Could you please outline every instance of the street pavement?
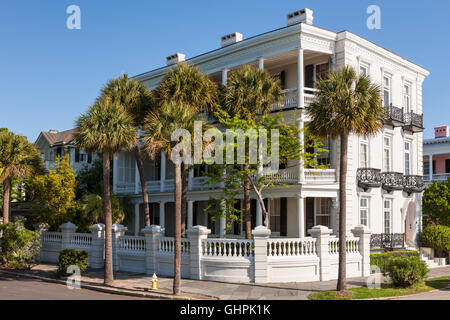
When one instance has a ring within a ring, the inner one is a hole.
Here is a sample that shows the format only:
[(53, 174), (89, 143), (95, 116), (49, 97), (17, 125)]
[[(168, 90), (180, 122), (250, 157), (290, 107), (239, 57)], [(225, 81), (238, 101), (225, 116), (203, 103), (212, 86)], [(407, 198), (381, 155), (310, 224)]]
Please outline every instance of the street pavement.
[(128, 300), (145, 299), (121, 295), (110, 294), (94, 291), (82, 289), (69, 289), (64, 285), (45, 282), (38, 280), (19, 276), (0, 274), (0, 300)]

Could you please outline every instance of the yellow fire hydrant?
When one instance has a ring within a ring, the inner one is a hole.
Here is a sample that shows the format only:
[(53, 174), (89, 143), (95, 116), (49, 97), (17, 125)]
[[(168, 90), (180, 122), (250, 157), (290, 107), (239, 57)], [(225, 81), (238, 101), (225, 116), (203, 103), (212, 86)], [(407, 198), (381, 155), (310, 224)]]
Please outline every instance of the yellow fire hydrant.
[(155, 273), (154, 273), (152, 277), (152, 289), (155, 289), (153, 290), (157, 289), (157, 277)]

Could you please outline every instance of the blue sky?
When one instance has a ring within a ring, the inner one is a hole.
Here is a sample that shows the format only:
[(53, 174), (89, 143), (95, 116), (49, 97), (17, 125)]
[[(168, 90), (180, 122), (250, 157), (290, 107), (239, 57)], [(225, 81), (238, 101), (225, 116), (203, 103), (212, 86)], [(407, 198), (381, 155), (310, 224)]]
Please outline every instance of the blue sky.
[[(286, 22), (286, 14), (305, 7), (314, 10), (314, 24), (334, 31), (349, 30), (391, 50), (429, 70), (432, 74), (425, 80), (423, 98), (424, 110), (425, 138), (433, 137), (433, 126), (450, 123), (450, 82), (447, 78), (450, 74), (450, 43), (448, 39), (450, 28), (450, 0), (419, 1), (407, 0), (386, 1), (378, 0), (348, 0), (344, 1), (312, 0), (292, 1), (238, 0), (216, 1), (211, 0), (181, 1), (175, 0), (169, 1), (67, 0), (0, 0), (0, 127), (7, 127), (14, 132), (25, 135), (33, 142), (41, 131), (69, 129), (73, 127), (75, 119), (91, 105), (99, 93), (100, 88), (107, 80), (124, 72), (134, 75), (165, 65), (165, 56), (177, 52), (182, 52), (191, 57), (220, 47), (220, 36), (236, 31), (243, 33), (245, 38), (284, 26)], [(375, 3), (381, 8), (382, 30), (369, 30), (366, 26), (366, 7)], [(81, 30), (69, 30), (66, 26), (66, 8), (73, 3), (81, 8)]]

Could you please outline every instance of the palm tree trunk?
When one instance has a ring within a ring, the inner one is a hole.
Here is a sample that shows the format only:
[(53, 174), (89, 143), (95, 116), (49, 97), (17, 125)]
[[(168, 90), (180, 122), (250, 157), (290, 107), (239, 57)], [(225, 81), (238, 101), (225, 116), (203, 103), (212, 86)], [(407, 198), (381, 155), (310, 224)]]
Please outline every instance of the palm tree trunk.
[(340, 206), (339, 213), (339, 266), (337, 286), (337, 291), (344, 291), (347, 289), (346, 282), (346, 186), (347, 164), (348, 135), (348, 134), (342, 132), (341, 137), (341, 145), (340, 150), (341, 154), (340, 161), (339, 188), (339, 202)]
[(141, 155), (138, 146), (136, 146), (134, 151), (135, 155), (136, 162), (138, 169), (140, 181), (143, 200), (144, 207), (145, 225), (146, 226), (150, 226), (151, 222), (150, 217), (149, 203), (148, 196), (144, 174), (143, 163)]
[(104, 281), (105, 284), (109, 284), (114, 281), (113, 274), (113, 268), (112, 245), (112, 217), (110, 197), (110, 153), (106, 150), (103, 154), (103, 208), (105, 219), (105, 258)]
[(188, 179), (189, 173), (188, 175), (189, 164), (187, 163), (183, 163), (182, 178), (182, 185), (181, 206), (181, 237), (185, 237), (186, 226), (187, 204), (188, 183)]
[(175, 164), (175, 234), (174, 263), (174, 269), (173, 292), (174, 295), (180, 295), (181, 270), (181, 215), (181, 164)]
[(10, 205), (11, 189), (12, 178), (13, 177), (7, 176), (3, 182), (3, 223), (5, 224), (9, 222)]
[[(251, 210), (250, 206), (251, 202), (250, 197), (250, 180), (247, 176), (244, 182), (244, 213), (245, 233), (246, 239), (251, 239)], [(250, 169), (250, 164), (245, 164), (244, 166), (244, 170), (249, 171)]]

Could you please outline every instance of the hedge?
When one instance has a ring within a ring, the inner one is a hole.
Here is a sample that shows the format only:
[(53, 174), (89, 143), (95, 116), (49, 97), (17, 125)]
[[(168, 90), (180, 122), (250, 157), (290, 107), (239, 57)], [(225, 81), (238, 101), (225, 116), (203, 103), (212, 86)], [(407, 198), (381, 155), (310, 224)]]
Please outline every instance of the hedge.
[(370, 264), (376, 266), (380, 268), (381, 272), (385, 273), (387, 271), (386, 269), (388, 262), (391, 258), (398, 257), (419, 256), (419, 252), (416, 250), (410, 250), (406, 251), (392, 251), (381, 253), (371, 253), (370, 256)]
[(439, 225), (427, 226), (427, 227), (423, 229), (420, 235), (420, 241), (431, 246), (435, 249), (443, 251), (450, 251), (450, 227)]
[(59, 277), (67, 275), (67, 268), (72, 265), (78, 266), (81, 272), (87, 268), (88, 264), (88, 254), (85, 250), (71, 249), (65, 249), (60, 252), (57, 273)]

